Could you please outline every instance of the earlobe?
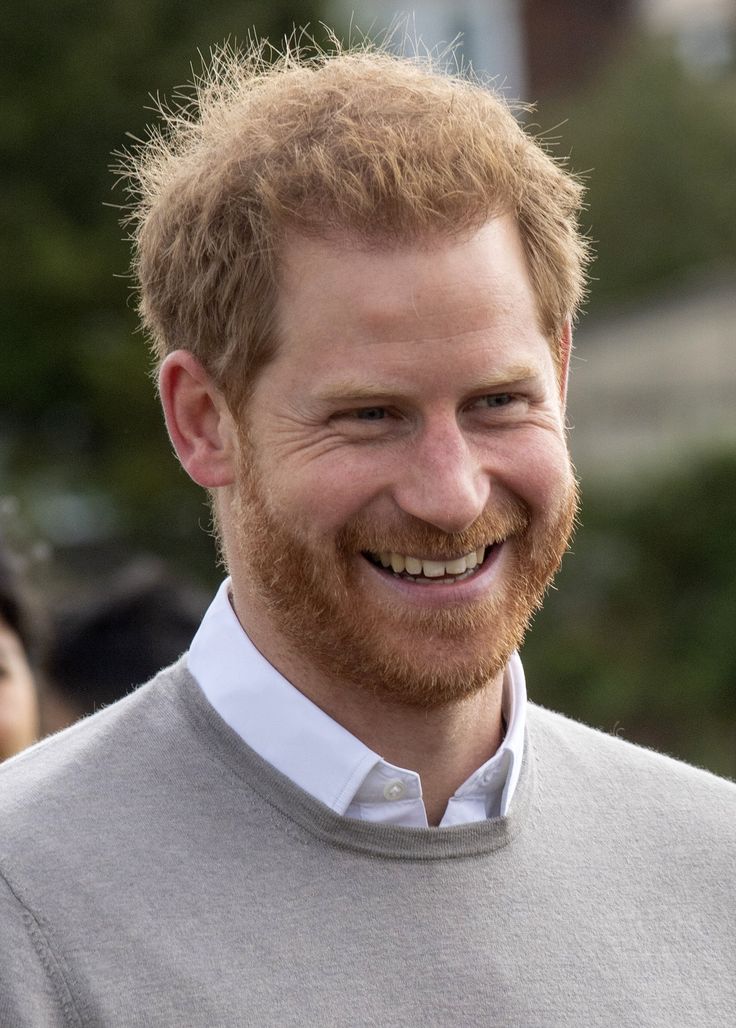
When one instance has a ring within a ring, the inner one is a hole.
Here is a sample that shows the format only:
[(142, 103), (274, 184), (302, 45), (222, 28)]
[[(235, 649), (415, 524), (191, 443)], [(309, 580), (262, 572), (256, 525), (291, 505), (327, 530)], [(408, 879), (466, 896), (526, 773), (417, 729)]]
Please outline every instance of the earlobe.
[(235, 426), (224, 396), (198, 360), (188, 350), (178, 350), (167, 355), (161, 366), (159, 374), (159, 390), (169, 436), (184, 469), (196, 483), (206, 488), (215, 488), (232, 484), (235, 477), (236, 433)]

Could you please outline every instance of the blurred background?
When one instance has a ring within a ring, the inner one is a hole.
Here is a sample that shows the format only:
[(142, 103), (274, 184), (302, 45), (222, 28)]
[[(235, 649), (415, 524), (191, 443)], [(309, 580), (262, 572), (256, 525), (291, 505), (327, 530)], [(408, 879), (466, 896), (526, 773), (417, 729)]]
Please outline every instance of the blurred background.
[[(539, 702), (732, 777), (736, 771), (736, 0), (422, 0), (394, 36), (398, 47), (456, 45), (456, 53), (509, 96), (537, 104), (523, 119), (589, 184), (585, 225), (599, 252), (586, 312), (578, 327), (570, 397), (571, 450), (584, 487), (581, 526), (557, 583), (524, 648), (530, 693)], [(0, 141), (2, 152), (2, 344), (0, 350), (0, 541), (73, 650), (70, 626), (96, 622), (102, 600), (171, 583), (174, 656), (219, 578), (204, 499), (173, 459), (153, 389), (145, 340), (137, 330), (127, 275), (128, 249), (118, 222), (123, 195), (113, 189), (112, 156), (153, 120), (151, 94), (169, 96), (196, 72), (213, 44), (265, 35), (275, 42), (306, 22), (317, 41), (325, 41), (324, 20), (344, 39), (381, 34), (402, 11), (387, 2), (256, 0), (101, 0), (93, 6), (79, 0), (16, 0), (4, 14)], [(48, 696), (42, 729), (61, 724), (52, 696), (64, 678), (96, 677), (94, 668), (79, 669), (67, 652), (47, 659)], [(109, 701), (107, 693), (75, 700), (77, 713)], [(133, 667), (121, 691), (141, 680)]]

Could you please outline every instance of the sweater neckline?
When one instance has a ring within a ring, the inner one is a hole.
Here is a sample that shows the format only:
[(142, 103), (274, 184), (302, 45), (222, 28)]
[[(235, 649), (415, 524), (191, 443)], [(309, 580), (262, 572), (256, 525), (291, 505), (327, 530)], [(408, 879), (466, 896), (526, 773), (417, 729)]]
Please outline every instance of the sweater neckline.
[(171, 670), (171, 679), (167, 690), (170, 702), (181, 709), (191, 724), (198, 744), (204, 747), (234, 775), (287, 820), (326, 843), (386, 859), (439, 860), (468, 858), (502, 849), (518, 834), (527, 820), (535, 786), (534, 758), (527, 727), (521, 773), (508, 816), (444, 828), (415, 828), (357, 820), (341, 816), (303, 790), (261, 757), (224, 721), (207, 700), (182, 658)]

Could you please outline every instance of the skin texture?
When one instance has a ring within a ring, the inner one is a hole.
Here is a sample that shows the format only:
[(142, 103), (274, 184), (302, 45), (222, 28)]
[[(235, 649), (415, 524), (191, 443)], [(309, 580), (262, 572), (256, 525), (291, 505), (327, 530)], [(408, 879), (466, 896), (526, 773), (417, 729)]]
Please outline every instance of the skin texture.
[[(430, 824), (439, 822), (451, 793), (500, 745), (502, 673), (566, 548), (574, 517), (575, 489), (564, 433), (564, 401), (570, 331), (561, 338), (561, 378), (538, 322), (536, 304), (515, 224), (499, 217), (466, 239), (429, 238), (423, 246), (366, 251), (349, 239), (290, 239), (285, 249), (277, 323), (282, 342), (277, 356), (259, 375), (243, 426), (235, 423), (219, 391), (189, 353), (178, 351), (163, 362), (161, 392), (170, 432), (183, 464), (195, 480), (214, 490), (233, 589), (234, 608), (255, 645), (294, 685), (389, 761), (419, 771)], [(483, 570), (460, 583), (409, 583), (377, 568), (362, 554), (386, 549), (421, 558), (450, 559), (492, 541), (498, 544)]]
[(4, 621), (0, 618), (0, 761), (7, 759), (30, 745), (38, 738), (39, 716), (37, 692), (33, 676), (19, 638)]

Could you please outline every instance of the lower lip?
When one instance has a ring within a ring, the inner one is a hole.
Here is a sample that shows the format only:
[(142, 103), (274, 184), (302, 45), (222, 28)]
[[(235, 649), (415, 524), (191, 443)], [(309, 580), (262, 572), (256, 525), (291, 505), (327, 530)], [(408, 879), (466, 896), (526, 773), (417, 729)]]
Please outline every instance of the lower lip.
[(496, 576), (501, 555), (505, 548), (505, 543), (495, 545), (481, 567), (475, 574), (456, 582), (413, 582), (378, 567), (363, 557), (359, 558), (372, 575), (397, 595), (409, 601), (425, 607), (439, 607), (470, 602), (476, 600), (486, 593)]

